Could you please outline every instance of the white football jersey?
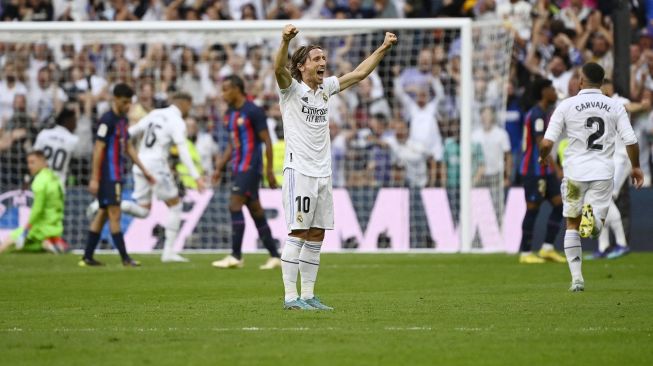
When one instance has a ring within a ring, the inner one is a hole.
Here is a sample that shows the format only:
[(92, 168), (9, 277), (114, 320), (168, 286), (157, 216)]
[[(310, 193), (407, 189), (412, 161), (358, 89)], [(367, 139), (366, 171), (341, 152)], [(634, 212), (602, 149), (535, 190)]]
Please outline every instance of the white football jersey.
[(43, 130), (37, 136), (33, 149), (43, 151), (49, 166), (60, 178), (63, 188), (65, 185), (71, 156), (79, 140), (79, 137), (70, 132), (67, 128), (59, 125), (52, 128)]
[[(616, 137), (615, 142), (615, 151), (614, 156), (615, 164), (622, 164), (626, 163), (630, 166), (629, 158), (628, 157), (625, 146), (622, 140)], [(612, 99), (613, 99), (625, 106), (630, 103), (629, 99), (622, 97), (617, 94), (613, 94)]]
[(171, 146), (185, 143), (187, 137), (186, 126), (180, 110), (175, 105), (170, 105), (169, 107), (153, 110), (140, 120), (128, 130), (130, 136), (143, 135), (139, 145), (138, 154), (139, 158), (145, 166), (152, 165), (156, 167), (163, 167), (168, 165), (168, 159)]
[(340, 86), (337, 77), (333, 76), (324, 79), (323, 84), (319, 86), (315, 94), (306, 83), (293, 80), (288, 88), (280, 90), (280, 106), (283, 118), (284, 137), (286, 145), (284, 168), (292, 168), (307, 176), (314, 177), (326, 177), (332, 175), (328, 109), (329, 98), (340, 91)]
[(555, 111), (550, 119), (544, 138), (556, 142), (565, 129), (569, 140), (569, 145), (565, 152), (564, 169), (565, 176), (576, 181), (589, 181), (613, 179), (614, 171), (614, 164), (615, 138), (621, 138), (625, 145), (637, 144), (637, 139), (631, 125), (627, 112), (621, 102), (603, 95), (599, 89), (583, 89), (575, 96), (562, 101)]

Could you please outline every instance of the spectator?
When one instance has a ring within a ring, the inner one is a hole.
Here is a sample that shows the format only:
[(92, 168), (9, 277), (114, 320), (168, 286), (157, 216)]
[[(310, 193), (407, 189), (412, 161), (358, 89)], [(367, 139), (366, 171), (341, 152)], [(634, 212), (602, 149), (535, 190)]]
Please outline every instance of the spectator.
[(342, 131), (338, 124), (332, 121), (331, 120), (329, 127), (331, 142), (332, 170), (332, 180), (334, 188), (346, 187), (346, 167), (345, 165), (347, 153), (347, 148), (348, 142), (353, 135), (351, 131), (347, 130)]
[(509, 0), (499, 3), (496, 7), (496, 12), (499, 19), (510, 22), (510, 26), (515, 36), (515, 41), (522, 44), (531, 38), (532, 23), (531, 16), (532, 5), (528, 2), (524, 0)]
[[(460, 136), (458, 130), (452, 130), (449, 137), (446, 138), (444, 143), (443, 164), (441, 164), (441, 170), (440, 175), (446, 189), (452, 215), (455, 222), (459, 221), (460, 195), (460, 188), (461, 184), (460, 175)], [(482, 148), (477, 142), (472, 141), (472, 182), (473, 186), (477, 186), (481, 180), (484, 174), (484, 162)]]
[(27, 89), (23, 83), (19, 79), (14, 62), (7, 62), (4, 67), (3, 74), (3, 79), (0, 83), (0, 129), (2, 129), (4, 124), (11, 118), (14, 113), (13, 107), (15, 103), (16, 95), (23, 95), (22, 101), (24, 101), (24, 97), (27, 93)]
[(568, 59), (567, 59), (555, 54), (547, 66), (547, 72), (548, 70), (547, 78), (551, 80), (558, 96), (559, 101), (568, 97), (568, 91), (569, 81), (574, 73), (570, 69), (571, 65)]
[(370, 157), (369, 159), (370, 163), (368, 167), (370, 173), (374, 178), (374, 186), (381, 187), (387, 187), (392, 186), (392, 168), (391, 151), (389, 142), (395, 139), (394, 132), (389, 129), (388, 122), (385, 115), (381, 114), (377, 114), (372, 116), (369, 122), (371, 132), (368, 136), (368, 141), (370, 145), (369, 153)]
[(415, 100), (408, 95), (402, 88), (399, 80), (395, 78), (394, 85), (394, 91), (395, 97), (399, 100), (407, 115), (410, 128), (409, 132), (411, 141), (419, 143), (422, 146), (429, 149), (428, 160), (428, 185), (434, 185), (436, 180), (436, 162), (441, 161), (442, 157), (442, 140), (436, 116), (438, 108), (438, 98), (435, 96), (429, 96), (430, 92), (427, 86), (418, 89)]
[(422, 188), (427, 185), (429, 177), (428, 178), (427, 161), (430, 154), (426, 146), (419, 141), (410, 140), (408, 127), (405, 122), (395, 123), (395, 131), (396, 139), (389, 139), (388, 143), (391, 149), (394, 164), (405, 171), (405, 183), (408, 187), (415, 188)]
[(38, 131), (35, 127), (32, 119), (27, 112), (27, 104), (25, 95), (21, 94), (17, 94), (14, 99), (14, 103), (12, 109), (13, 113), (11, 117), (4, 128), (0, 129), (0, 186), (4, 189), (11, 187), (18, 187), (23, 181), (24, 176), (28, 174), (26, 162), (27, 155), (31, 149)]
[[(188, 132), (189, 138), (195, 145), (199, 154), (202, 169), (207, 177), (212, 177), (214, 170), (214, 165), (213, 163), (218, 156), (220, 151), (219, 146), (216, 142), (213, 137), (208, 131), (209, 130), (206, 125), (198, 126), (195, 118), (188, 116), (187, 121), (189, 127)], [(193, 131), (197, 133), (191, 134), (191, 127)]]
[(512, 159), (510, 141), (508, 134), (505, 130), (497, 125), (495, 113), (493, 107), (484, 107), (481, 111), (481, 128), (476, 129), (472, 135), (472, 140), (481, 145), (483, 151), (484, 163), (485, 167), (482, 184), (491, 187), (506, 187), (510, 186), (510, 174), (512, 167)]
[(37, 85), (27, 94), (28, 107), (28, 111), (35, 122), (38, 129), (52, 124), (51, 119), (61, 111), (64, 103), (68, 101), (68, 97), (62, 88), (55, 84), (52, 79), (52, 73), (49, 67), (45, 66), (39, 70), (37, 78)]
[[(513, 81), (509, 81), (508, 85), (505, 121), (505, 128), (510, 140), (510, 148), (513, 162), (520, 162), (522, 153), (522, 143), (523, 133), (524, 113), (521, 98), (519, 98), (515, 89), (515, 84)], [(517, 171), (518, 167), (518, 164), (514, 164), (513, 168), (510, 172), (510, 179), (513, 184), (516, 184), (519, 176)]]
[(139, 88), (139, 92), (137, 95), (137, 102), (132, 105), (128, 114), (129, 121), (130, 125), (134, 124), (144, 117), (151, 111), (155, 108), (154, 93), (152, 84), (148, 83), (142, 83)]

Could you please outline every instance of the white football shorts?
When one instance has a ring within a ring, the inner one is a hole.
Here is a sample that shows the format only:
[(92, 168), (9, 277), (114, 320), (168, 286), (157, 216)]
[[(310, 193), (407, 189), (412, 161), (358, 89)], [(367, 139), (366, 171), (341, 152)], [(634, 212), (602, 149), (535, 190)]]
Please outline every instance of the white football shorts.
[(178, 188), (171, 171), (167, 165), (157, 167), (156, 164), (146, 164), (146, 168), (150, 169), (150, 173), (155, 177), (156, 181), (155, 185), (150, 185), (140, 169), (134, 165), (133, 171), (134, 181), (134, 191), (132, 197), (139, 204), (147, 204), (151, 202), (153, 193), (159, 200), (166, 201), (175, 198), (179, 196)]
[(294, 230), (304, 230), (312, 228), (320, 228), (330, 230), (334, 228), (334, 217), (333, 202), (332, 181), (331, 176), (325, 177), (312, 177), (306, 176), (291, 168), (284, 169), (284, 179), (282, 187), (283, 203), (288, 233)]
[(564, 177), (561, 186), (561, 192), (563, 203), (563, 216), (570, 218), (580, 217), (583, 204), (591, 204), (594, 216), (602, 220), (606, 218), (608, 208), (612, 199), (612, 195), (614, 179), (583, 182), (574, 181), (566, 177)]

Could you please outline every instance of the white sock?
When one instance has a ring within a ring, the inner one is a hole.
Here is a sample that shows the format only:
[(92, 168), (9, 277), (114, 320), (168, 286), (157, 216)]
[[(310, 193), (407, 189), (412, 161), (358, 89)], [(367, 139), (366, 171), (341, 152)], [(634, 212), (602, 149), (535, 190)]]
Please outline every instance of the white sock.
[(310, 299), (314, 297), (314, 288), (319, 267), (320, 259), (321, 242), (306, 241), (299, 255), (299, 269), (301, 280), (301, 298), (305, 300)]
[(521, 252), (520, 255), (523, 256), (527, 256), (533, 253), (531, 252), (533, 251), (524, 251), (526, 252)]
[(121, 211), (135, 217), (139, 218), (143, 218), (147, 217), (149, 213), (149, 209), (146, 208), (139, 205), (135, 202), (131, 201), (121, 201), (121, 206), (120, 204)]
[(553, 244), (549, 243), (543, 243), (541, 247), (541, 249), (547, 251), (551, 251), (555, 249)]
[(87, 212), (92, 213), (90, 214), (95, 215), (99, 209), (99, 201), (96, 199), (89, 204), (89, 205), (87, 209)]
[(601, 233), (604, 226), (604, 224), (603, 220), (602, 220), (596, 216), (595, 215), (594, 227), (592, 233), (592, 238), (597, 238), (600, 234)]
[(565, 253), (572, 277), (572, 280), (578, 279), (583, 280), (581, 268), (582, 264), (582, 249), (580, 236), (578, 230), (566, 230), (564, 240), (564, 249)]
[(165, 239), (163, 252), (163, 256), (171, 255), (174, 254), (174, 243), (177, 237), (181, 224), (182, 203), (180, 201), (178, 204), (169, 207), (168, 218), (165, 227)]
[[(598, 250), (602, 253), (603, 253), (607, 250), (610, 245), (609, 234), (609, 230), (602, 230), (598, 238)], [(610, 215), (610, 213), (608, 213), (608, 218)]]
[(288, 236), (285, 243), (281, 256), (282, 264), (282, 276), (285, 292), (285, 301), (290, 301), (294, 300), (298, 297), (297, 286), (297, 278), (299, 270), (299, 260), (300, 252), (304, 244), (304, 240), (292, 236)]
[(623, 226), (622, 218), (616, 203), (612, 201), (607, 213), (606, 222), (606, 226), (610, 228), (614, 232), (616, 244), (620, 246), (628, 246)]

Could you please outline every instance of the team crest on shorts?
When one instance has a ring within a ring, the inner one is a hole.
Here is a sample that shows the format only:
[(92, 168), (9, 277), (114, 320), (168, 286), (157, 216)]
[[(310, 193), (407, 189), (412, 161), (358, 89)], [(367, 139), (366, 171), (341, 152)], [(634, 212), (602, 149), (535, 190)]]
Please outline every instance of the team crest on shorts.
[(298, 221), (296, 222), (302, 223), (303, 221), (303, 216), (300, 214), (298, 214), (296, 220)]

